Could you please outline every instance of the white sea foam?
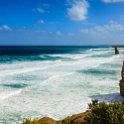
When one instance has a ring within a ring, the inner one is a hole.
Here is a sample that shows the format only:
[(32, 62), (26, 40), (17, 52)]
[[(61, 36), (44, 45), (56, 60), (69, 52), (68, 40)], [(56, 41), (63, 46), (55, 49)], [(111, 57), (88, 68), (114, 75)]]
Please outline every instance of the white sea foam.
[[(8, 64), (0, 65), (0, 87), (3, 91), (5, 90), (6, 92), (1, 92), (0, 99), (1, 101), (5, 101), (0, 104), (0, 110), (1, 108), (0, 115), (1, 115), (0, 120), (4, 119), (5, 123), (9, 124), (16, 123), (15, 120), (22, 119), (26, 117), (40, 117), (47, 116), (52, 117), (57, 119), (61, 119), (69, 115), (70, 115), (87, 110), (87, 105), (92, 99), (96, 99), (108, 102), (118, 100), (122, 99), (119, 95), (119, 88), (118, 84), (120, 77), (120, 73), (118, 72), (121, 68), (123, 58), (123, 54), (116, 56), (112, 55), (112, 49), (106, 48), (102, 49), (94, 49), (84, 52), (83, 50), (83, 54), (60, 54), (48, 55), (54, 57), (61, 57), (53, 61), (41, 61), (19, 62)], [(113, 69), (118, 73), (107, 74), (109, 75), (93, 73), (85, 73), (85, 70), (92, 69), (98, 70), (102, 68), (106, 70)], [(9, 87), (9, 85), (3, 86), (3, 84), (12, 84), (21, 83), (27, 86), (20, 89), (20, 88)], [(93, 55), (102, 55), (107, 53), (111, 55), (109, 56), (97, 57), (93, 58)], [(70, 58), (69, 61), (62, 59), (63, 58)], [(6, 105), (7, 109), (4, 109)], [(115, 65), (120, 65), (116, 67)], [(8, 118), (8, 120), (5, 119)], [(114, 50), (113, 53), (114, 55)]]
[(12, 91), (9, 93), (5, 93), (5, 95), (0, 95), (0, 100), (4, 100), (16, 95), (20, 94), (22, 90), (20, 88), (19, 90), (13, 91)]

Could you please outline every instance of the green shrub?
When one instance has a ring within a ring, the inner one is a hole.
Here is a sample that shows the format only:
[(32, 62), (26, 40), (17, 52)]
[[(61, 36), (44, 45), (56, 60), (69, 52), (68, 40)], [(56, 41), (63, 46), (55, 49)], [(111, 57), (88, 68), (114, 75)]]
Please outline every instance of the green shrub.
[(31, 119), (28, 119), (24, 120), (23, 124), (37, 124), (37, 120), (33, 120), (33, 122)]
[(116, 103), (109, 103), (109, 104), (102, 102), (103, 103), (98, 103), (98, 101), (96, 100), (91, 102), (93, 103), (91, 104), (89, 104), (89, 108), (91, 112), (88, 117), (85, 118), (85, 119), (87, 123), (88, 124), (124, 124), (124, 101)]

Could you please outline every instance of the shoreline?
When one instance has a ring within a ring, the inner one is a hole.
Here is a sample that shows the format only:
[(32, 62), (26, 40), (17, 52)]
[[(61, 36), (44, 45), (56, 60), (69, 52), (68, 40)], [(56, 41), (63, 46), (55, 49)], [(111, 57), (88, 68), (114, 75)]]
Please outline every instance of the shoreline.
[(85, 112), (84, 112), (70, 116), (67, 117), (63, 119), (58, 121), (48, 117), (45, 117), (37, 119), (25, 119), (22, 124), (124, 124), (124, 100), (119, 102), (112, 103), (98, 102), (98, 100), (94, 100), (94, 101), (91, 102), (93, 103), (88, 104), (89, 107), (87, 111)]
[(87, 111), (81, 113), (75, 114), (71, 116), (68, 116), (61, 120), (57, 120), (53, 118), (47, 117), (40, 118), (34, 119), (28, 119), (24, 120), (23, 124), (86, 124), (85, 120), (86, 116), (87, 118), (88, 116), (90, 112), (90, 111), (87, 110)]

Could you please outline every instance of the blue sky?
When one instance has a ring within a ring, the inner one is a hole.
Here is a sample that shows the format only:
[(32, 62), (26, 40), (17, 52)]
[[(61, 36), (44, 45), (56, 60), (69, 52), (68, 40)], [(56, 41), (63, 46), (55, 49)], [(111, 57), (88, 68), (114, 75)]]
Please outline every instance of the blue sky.
[(0, 0), (0, 45), (85, 45), (106, 44), (124, 44), (124, 0), (10, 0)]

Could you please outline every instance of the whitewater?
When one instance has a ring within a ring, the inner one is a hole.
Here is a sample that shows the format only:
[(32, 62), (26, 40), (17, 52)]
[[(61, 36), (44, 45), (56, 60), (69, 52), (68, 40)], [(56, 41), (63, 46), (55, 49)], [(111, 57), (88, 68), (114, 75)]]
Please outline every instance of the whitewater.
[(84, 50), (80, 48), (80, 51), (73, 53), (69, 52), (65, 53), (58, 53), (34, 55), (22, 56), (0, 56), (0, 124), (16, 124), (17, 122), (21, 123), (25, 118), (37, 118), (46, 116), (51, 117), (57, 119), (61, 119), (67, 116), (75, 114), (81, 112), (86, 111), (88, 107), (88, 103), (90, 103), (92, 99), (96, 99), (100, 101), (110, 102), (117, 101), (121, 100), (122, 98), (119, 93), (119, 81), (121, 78), (120, 72), (121, 72), (122, 63), (124, 59), (124, 50), (122, 47), (120, 50), (120, 55), (114, 55), (114, 49), (111, 47), (106, 47), (102, 48), (100, 47), (94, 48), (90, 47)]

